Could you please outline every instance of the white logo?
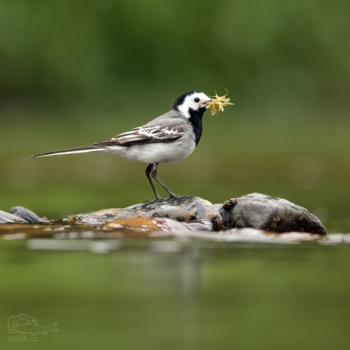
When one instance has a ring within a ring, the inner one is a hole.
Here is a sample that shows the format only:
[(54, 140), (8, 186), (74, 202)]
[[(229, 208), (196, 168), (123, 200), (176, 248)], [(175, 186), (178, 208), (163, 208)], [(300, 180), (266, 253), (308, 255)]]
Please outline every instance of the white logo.
[(34, 321), (33, 317), (29, 316), (25, 314), (21, 314), (18, 316), (13, 316), (8, 318), (8, 332), (12, 334), (10, 337), (9, 342), (36, 342), (37, 340), (36, 334), (42, 334), (46, 335), (50, 332), (56, 332), (60, 331), (56, 328), (57, 322), (54, 323), (48, 326), (42, 326), (38, 324), (36, 318)]

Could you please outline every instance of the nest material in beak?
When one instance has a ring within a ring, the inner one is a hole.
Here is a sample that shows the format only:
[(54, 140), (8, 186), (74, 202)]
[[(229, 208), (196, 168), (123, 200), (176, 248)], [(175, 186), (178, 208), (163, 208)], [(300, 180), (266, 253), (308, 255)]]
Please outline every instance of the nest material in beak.
[(209, 109), (210, 109), (212, 115), (214, 115), (219, 111), (224, 111), (224, 107), (228, 105), (234, 105), (234, 104), (229, 102), (230, 100), (230, 98), (226, 98), (228, 92), (226, 89), (227, 93), (223, 96), (218, 96), (216, 91), (214, 90), (216, 94), (217, 95), (213, 96), (213, 100), (209, 102), (206, 103), (206, 108)]

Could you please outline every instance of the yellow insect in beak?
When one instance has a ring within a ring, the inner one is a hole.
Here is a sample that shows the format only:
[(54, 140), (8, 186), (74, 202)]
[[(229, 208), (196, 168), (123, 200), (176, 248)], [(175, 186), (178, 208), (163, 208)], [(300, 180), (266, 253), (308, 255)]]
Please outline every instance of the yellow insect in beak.
[(206, 109), (210, 109), (212, 115), (214, 115), (219, 111), (224, 111), (224, 107), (228, 105), (234, 105), (234, 104), (229, 102), (230, 100), (230, 98), (226, 98), (226, 97), (228, 93), (227, 88), (226, 91), (227, 93), (223, 96), (218, 96), (217, 92), (214, 90), (216, 94), (217, 95), (213, 96), (213, 100), (206, 103)]

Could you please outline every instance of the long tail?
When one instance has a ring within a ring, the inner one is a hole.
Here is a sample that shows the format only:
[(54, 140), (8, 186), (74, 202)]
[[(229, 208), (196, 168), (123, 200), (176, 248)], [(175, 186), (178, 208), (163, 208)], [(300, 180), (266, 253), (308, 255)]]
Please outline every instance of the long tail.
[(85, 146), (87, 147), (82, 147), (66, 149), (54, 151), (31, 156), (34, 158), (49, 156), (66, 154), (83, 153), (92, 152), (96, 152), (105, 150), (104, 148), (93, 146)]

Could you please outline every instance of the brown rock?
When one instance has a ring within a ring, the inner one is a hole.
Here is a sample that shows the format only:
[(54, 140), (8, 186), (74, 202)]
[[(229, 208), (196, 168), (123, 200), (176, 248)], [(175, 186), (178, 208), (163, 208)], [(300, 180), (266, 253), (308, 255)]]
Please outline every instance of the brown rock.
[(105, 231), (116, 231), (121, 232), (123, 236), (130, 237), (150, 237), (151, 233), (157, 231), (169, 232), (174, 231), (183, 231), (187, 232), (191, 230), (184, 224), (180, 222), (171, 219), (165, 218), (134, 218), (130, 219), (121, 219), (110, 222), (104, 225), (102, 228)]
[(169, 218), (181, 222), (193, 224), (193, 225), (198, 224), (198, 221), (204, 220), (210, 222), (214, 230), (220, 230), (222, 227), (222, 220), (218, 210), (208, 201), (197, 197), (181, 197), (183, 198), (148, 204), (150, 203), (141, 204), (126, 208), (106, 209), (91, 213), (72, 216), (65, 218), (64, 221), (70, 223), (83, 223), (91, 225), (103, 225), (109, 222), (121, 219), (148, 218)]

